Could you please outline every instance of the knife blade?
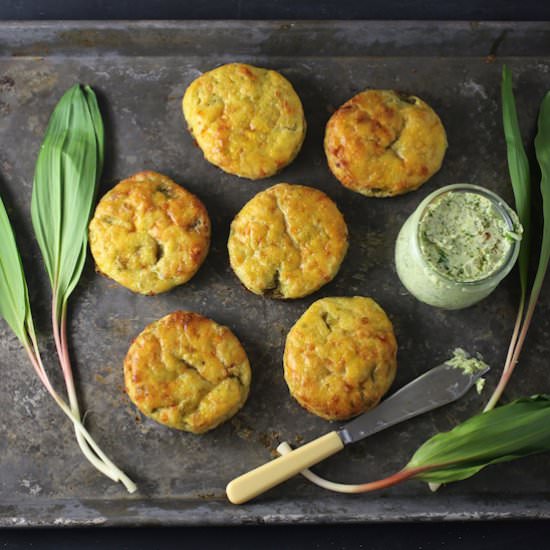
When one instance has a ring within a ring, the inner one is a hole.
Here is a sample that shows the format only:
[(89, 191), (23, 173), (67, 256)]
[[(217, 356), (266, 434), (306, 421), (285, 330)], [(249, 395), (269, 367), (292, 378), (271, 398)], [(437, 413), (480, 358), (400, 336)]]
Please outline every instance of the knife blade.
[(235, 504), (244, 503), (341, 450), (348, 444), (353, 443), (396, 424), (450, 403), (460, 398), (488, 371), (489, 367), (469, 373), (459, 368), (444, 363), (428, 371), (400, 389), (374, 409), (359, 416), (338, 430), (330, 432), (298, 448), (232, 480), (226, 487), (226, 493), (230, 501)]
[(396, 424), (452, 402), (460, 398), (489, 370), (488, 365), (484, 370), (479, 370), (474, 373), (465, 373), (460, 369), (445, 363), (428, 371), (400, 389), (385, 400), (373, 410), (363, 414), (348, 423), (336, 432), (345, 444), (353, 443)]

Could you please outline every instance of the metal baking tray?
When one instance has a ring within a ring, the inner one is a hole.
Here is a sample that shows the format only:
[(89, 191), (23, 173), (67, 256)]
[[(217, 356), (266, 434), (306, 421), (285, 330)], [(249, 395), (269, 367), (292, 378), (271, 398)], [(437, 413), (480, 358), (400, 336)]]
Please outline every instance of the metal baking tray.
[[(237, 508), (226, 501), (223, 488), (231, 478), (268, 460), (281, 439), (296, 444), (326, 432), (332, 425), (305, 412), (289, 396), (282, 374), (282, 352), (286, 333), (301, 313), (318, 297), (337, 295), (367, 295), (376, 299), (393, 319), (399, 344), (397, 388), (446, 359), (457, 345), (481, 354), (492, 366), (486, 393), (496, 384), (512, 327), (518, 295), (515, 272), (488, 299), (465, 311), (447, 312), (424, 306), (404, 291), (392, 265), (394, 242), (401, 224), (424, 196), (443, 185), (462, 181), (485, 185), (512, 202), (501, 123), (499, 86), (502, 62), (512, 67), (523, 134), (532, 140), (539, 102), (550, 87), (550, 24), (544, 23), (391, 22), (46, 22), (0, 23), (0, 186), (20, 243), (44, 356), (57, 385), (62, 388), (51, 341), (48, 285), (31, 230), (29, 204), (35, 160), (49, 115), (63, 91), (76, 82), (90, 83), (98, 93), (107, 131), (106, 165), (100, 191), (104, 193), (119, 180), (144, 168), (164, 172), (204, 200), (213, 221), (213, 243), (208, 259), (191, 282), (159, 297), (138, 296), (96, 274), (89, 260), (70, 310), (70, 339), (87, 425), (105, 450), (140, 486), (133, 496), (97, 473), (81, 456), (70, 426), (37, 381), (16, 338), (0, 323), (0, 526), (76, 525), (153, 525), (383, 521), (550, 517), (550, 472), (547, 455), (491, 467), (471, 479), (447, 487), (432, 495), (424, 483), (412, 481), (382, 492), (355, 496), (333, 495), (295, 478), (249, 504)], [(150, 322), (176, 309), (192, 309), (231, 327), (245, 345), (254, 372), (251, 393), (245, 408), (231, 421), (207, 435), (197, 436), (170, 430), (140, 416), (123, 392), (122, 362), (131, 340)], [(203, 71), (229, 61), (242, 61), (279, 70), (294, 84), (304, 104), (309, 130), (298, 159), (280, 174), (262, 182), (252, 182), (228, 175), (207, 163), (184, 127), (180, 102), (186, 86)], [(350, 227), (350, 250), (336, 279), (308, 298), (284, 302), (255, 296), (244, 289), (230, 270), (226, 246), (230, 221), (245, 202), (255, 194), (280, 180), (320, 187), (337, 202)], [(416, 192), (393, 199), (368, 199), (345, 189), (329, 174), (322, 147), (324, 127), (333, 109), (365, 87), (393, 88), (421, 96), (440, 114), (448, 133), (449, 148), (441, 171)], [(419, 445), (437, 431), (446, 430), (480, 409), (485, 398), (472, 391), (461, 401), (371, 437), (319, 465), (318, 470), (330, 478), (353, 482), (373, 480), (400, 469)], [(547, 360), (550, 355), (550, 288), (545, 286), (521, 362), (505, 398), (550, 391)]]

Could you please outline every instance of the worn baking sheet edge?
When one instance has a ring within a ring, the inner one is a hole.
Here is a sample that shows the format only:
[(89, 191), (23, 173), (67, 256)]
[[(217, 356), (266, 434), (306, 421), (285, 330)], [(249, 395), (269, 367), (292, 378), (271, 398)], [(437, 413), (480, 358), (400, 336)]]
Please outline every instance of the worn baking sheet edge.
[[(45, 507), (43, 501), (29, 500), (10, 503), (5, 501), (0, 504), (0, 527), (139, 526), (214, 525), (324, 523), (374, 523), (379, 522), (493, 520), (516, 519), (550, 519), (550, 506), (543, 500), (515, 498), (511, 496), (517, 509), (511, 512), (509, 502), (498, 499), (486, 499), (479, 503), (476, 511), (472, 512), (470, 503), (465, 499), (449, 499), (440, 494), (415, 500), (416, 509), (412, 514), (406, 498), (389, 499), (378, 496), (348, 497), (363, 500), (364, 506), (359, 514), (341, 512), (334, 518), (334, 509), (324, 509), (319, 505), (315, 505), (315, 510), (311, 510), (311, 502), (299, 500), (287, 503), (275, 503), (268, 501), (246, 506), (232, 506), (221, 500), (207, 500), (203, 502), (179, 500), (140, 500), (125, 499), (125, 503), (95, 500), (50, 500)], [(386, 501), (381, 507), (380, 500)], [(346, 505), (344, 496), (342, 506)], [(10, 509), (18, 511), (11, 514)]]
[[(159, 56), (164, 55), (211, 55), (215, 53), (231, 51), (234, 55), (270, 55), (276, 48), (278, 56), (376, 56), (450, 56), (459, 53), (461, 57), (498, 55), (507, 56), (547, 56), (550, 39), (550, 22), (366, 21), (118, 21), (114, 22), (84, 21), (53, 21), (27, 22), (0, 22), (0, 56), (101, 55)], [(308, 34), (308, 40), (298, 41), (286, 39), (293, 34)]]

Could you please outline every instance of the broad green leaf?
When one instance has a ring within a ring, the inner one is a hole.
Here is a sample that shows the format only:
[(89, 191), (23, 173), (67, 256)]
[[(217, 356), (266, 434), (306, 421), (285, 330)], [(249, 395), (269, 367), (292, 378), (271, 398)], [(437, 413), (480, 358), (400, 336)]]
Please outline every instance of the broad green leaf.
[(37, 162), (35, 173), (31, 206), (32, 220), (38, 242), (41, 249), (58, 308), (57, 316), (79, 280), (85, 260), (87, 240), (87, 226), (91, 213), (103, 162), (104, 130), (95, 95), (91, 88), (77, 85), (67, 91), (59, 102), (51, 116)]
[(418, 474), (416, 478), (435, 483), (447, 483), (468, 478), (488, 465), (512, 460), (541, 452), (550, 451), (550, 396), (542, 395), (518, 400), (472, 417), (448, 432), (437, 434), (422, 445), (415, 453), (406, 468), (434, 466), (433, 470)]
[(96, 96), (91, 87), (86, 85), (84, 87), (84, 91), (87, 101), (88, 107), (90, 111), (90, 115), (93, 121), (96, 137), (98, 160), (98, 175), (100, 175), (103, 169), (104, 159), (104, 130), (103, 123)]
[(524, 148), (520, 130), (512, 85), (511, 71), (505, 66), (503, 66), (501, 92), (503, 125), (507, 149), (508, 167), (514, 194), (517, 214), (523, 227), (523, 236), (518, 260), (522, 298), (524, 300), (527, 292), (530, 246), (530, 219), (531, 197), (529, 163)]
[(26, 281), (19, 253), (17, 248), (13, 231), (3, 202), (0, 197), (0, 314), (6, 321), (20, 341), (25, 344), (28, 342), (26, 323), (30, 318), (30, 309)]
[[(103, 126), (94, 93), (89, 87), (74, 86), (63, 96), (51, 116), (37, 162), (32, 196), (31, 211), (33, 224), (51, 282), (54, 299), (54, 328), (62, 341), (65, 335), (64, 310), (69, 296), (79, 279), (84, 265), (87, 248), (87, 226), (95, 196), (97, 183), (103, 163)], [(116, 481), (121, 481), (131, 493), (136, 490), (135, 484), (108, 458), (94, 441), (81, 422), (69, 355), (58, 351), (70, 401), (70, 407), (52, 386), (41, 360), (31, 314), (27, 288), (22, 265), (11, 226), (3, 203), (0, 198), (0, 313), (27, 349), (31, 361), (40, 379), (58, 405), (74, 424), (78, 443), (85, 456), (99, 471)]]
[(538, 267), (534, 282), (530, 300), (530, 307), (534, 307), (538, 297), (546, 272), (550, 256), (550, 92), (547, 92), (541, 104), (538, 120), (538, 130), (535, 140), (535, 149), (536, 155), (541, 171), (541, 182), (540, 186), (542, 198), (543, 212), (543, 234)]

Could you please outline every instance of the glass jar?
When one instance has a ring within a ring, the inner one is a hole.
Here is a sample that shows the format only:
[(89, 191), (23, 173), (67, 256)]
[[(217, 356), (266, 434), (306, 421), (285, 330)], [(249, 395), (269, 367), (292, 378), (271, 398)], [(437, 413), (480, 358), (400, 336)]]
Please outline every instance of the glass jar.
[[(444, 309), (462, 309), (477, 303), (491, 293), (505, 276), (510, 272), (516, 261), (519, 253), (522, 228), (514, 211), (496, 194), (484, 188), (469, 184), (454, 184), (439, 189), (427, 196), (406, 221), (401, 229), (396, 242), (395, 259), (397, 273), (402, 283), (411, 294), (424, 303)], [(492, 273), (477, 280), (459, 281), (446, 276), (434, 268), (425, 255), (420, 244), (420, 230), (422, 220), (428, 209), (441, 195), (450, 192), (466, 192), (478, 194), (491, 202), (494, 214), (500, 216), (509, 229), (510, 234), (516, 237), (502, 261)]]

